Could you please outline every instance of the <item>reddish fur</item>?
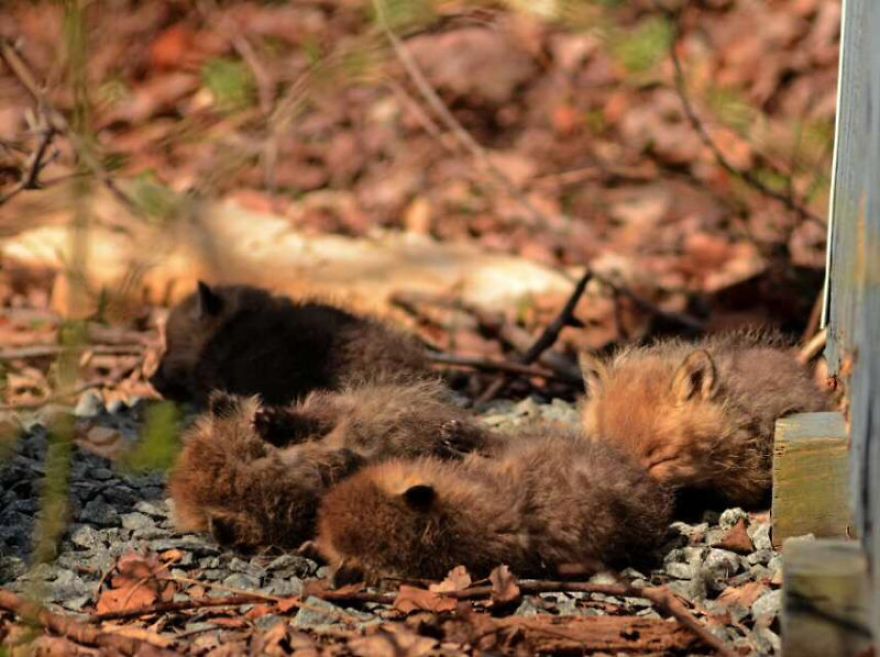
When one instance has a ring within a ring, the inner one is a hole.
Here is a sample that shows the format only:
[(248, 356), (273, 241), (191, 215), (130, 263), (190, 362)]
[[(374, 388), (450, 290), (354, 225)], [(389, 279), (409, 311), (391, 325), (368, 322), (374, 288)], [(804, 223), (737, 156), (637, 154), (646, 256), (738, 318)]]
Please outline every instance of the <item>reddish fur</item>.
[(284, 404), (317, 389), (337, 389), (353, 384), (425, 378), (429, 375), (429, 368), (421, 347), (416, 340), (376, 320), (358, 316), (328, 304), (293, 301), (250, 286), (223, 286), (212, 288), (203, 285), (198, 292), (193, 293), (172, 309), (165, 329), (166, 349), (151, 383), (166, 398), (204, 404), (211, 390), (218, 389), (241, 395), (259, 394), (267, 404)]
[(253, 424), (269, 411), (254, 398), (244, 399), (216, 392), (211, 396), (210, 411), (202, 415), (185, 436), (185, 446), (169, 479), (169, 491), (174, 501), (178, 528), (189, 531), (211, 531), (220, 542), (246, 547), (269, 546), (294, 547), (314, 535), (315, 514), (320, 500), (329, 487), (365, 463), (401, 456), (431, 455), (453, 459), (473, 450), (489, 450), (497, 440), (462, 411), (443, 402), (444, 388), (437, 382), (422, 382), (410, 385), (382, 385), (337, 392), (317, 392), (290, 408), (273, 410), (268, 419), (282, 425), (269, 427), (274, 431), (305, 426), (307, 431), (292, 441), (278, 440), (279, 446), (265, 441)]
[[(583, 411), (583, 428), (594, 440), (608, 442), (634, 456), (657, 480), (672, 487), (709, 489), (721, 494), (733, 503), (751, 506), (761, 502), (770, 488), (773, 427), (777, 418), (793, 413), (826, 410), (828, 402), (807, 371), (777, 337), (754, 332), (711, 337), (695, 344), (669, 340), (649, 347), (625, 349), (607, 362), (591, 364), (586, 372), (588, 395)], [(714, 370), (714, 387), (710, 382)]]
[[(317, 547), (337, 571), (353, 569), (373, 579), (383, 577), (442, 577), (449, 569), (462, 564), (479, 577), (503, 562), (520, 574), (535, 574), (569, 564), (586, 565), (615, 564), (648, 557), (665, 535), (671, 508), (671, 495), (615, 450), (557, 430), (543, 436), (522, 435), (510, 441), (496, 458), (473, 456), (459, 463), (427, 458), (413, 461), (395, 460), (367, 467), (330, 490), (320, 506)], [(414, 494), (433, 490), (433, 500), (413, 499)]]

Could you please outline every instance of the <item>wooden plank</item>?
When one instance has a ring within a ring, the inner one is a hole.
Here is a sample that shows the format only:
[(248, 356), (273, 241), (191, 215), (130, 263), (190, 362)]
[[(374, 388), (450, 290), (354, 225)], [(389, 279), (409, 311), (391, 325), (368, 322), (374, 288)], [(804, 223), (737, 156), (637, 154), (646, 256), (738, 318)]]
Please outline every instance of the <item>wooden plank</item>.
[(797, 414), (778, 420), (776, 424), (774, 444), (772, 510), (772, 538), (774, 546), (779, 547), (785, 539), (811, 533), (817, 537), (842, 538), (849, 535), (852, 522), (849, 510), (849, 459), (848, 440), (844, 418), (839, 412)]
[(868, 610), (867, 560), (858, 542), (835, 540), (808, 540), (795, 538), (784, 542), (783, 551), (782, 655), (802, 657), (853, 657), (866, 654), (871, 644), (871, 633), (867, 625)]
[(841, 45), (840, 89), (831, 206), (832, 229), (829, 236), (829, 269), (827, 273), (827, 297), (828, 347), (826, 353), (831, 374), (838, 376), (846, 390), (851, 444), (851, 489), (855, 512), (855, 524), (863, 541), (871, 571), (871, 626), (880, 637), (880, 539), (880, 145), (880, 40), (875, 38), (880, 32), (880, 4), (875, 0), (844, 0)]

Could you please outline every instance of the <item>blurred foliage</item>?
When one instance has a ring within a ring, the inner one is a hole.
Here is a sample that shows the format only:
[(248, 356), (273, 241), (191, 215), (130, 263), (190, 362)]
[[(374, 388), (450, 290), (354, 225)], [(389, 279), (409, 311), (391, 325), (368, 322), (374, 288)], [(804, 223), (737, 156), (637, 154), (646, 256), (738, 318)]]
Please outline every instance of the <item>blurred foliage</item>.
[(256, 85), (252, 74), (245, 64), (239, 60), (228, 58), (215, 58), (206, 62), (201, 72), (203, 82), (205, 86), (211, 93), (218, 108), (223, 112), (232, 113), (245, 109), (254, 105), (256, 98)]
[(164, 471), (171, 467), (180, 448), (179, 434), (180, 430), (180, 411), (174, 403), (165, 401), (151, 405), (147, 410), (141, 437), (135, 447), (124, 456), (121, 463), (122, 467), (135, 472)]
[(61, 415), (49, 430), (44, 476), (40, 502), (40, 512), (35, 529), (32, 563), (36, 564), (48, 561), (55, 557), (57, 545), (66, 528), (68, 518), (70, 467), (73, 446), (74, 418), (70, 415)]
[(643, 20), (635, 29), (628, 30), (612, 29), (608, 35), (612, 53), (621, 64), (632, 74), (643, 73), (651, 69), (666, 57), (673, 37), (673, 28), (665, 17), (651, 17)]

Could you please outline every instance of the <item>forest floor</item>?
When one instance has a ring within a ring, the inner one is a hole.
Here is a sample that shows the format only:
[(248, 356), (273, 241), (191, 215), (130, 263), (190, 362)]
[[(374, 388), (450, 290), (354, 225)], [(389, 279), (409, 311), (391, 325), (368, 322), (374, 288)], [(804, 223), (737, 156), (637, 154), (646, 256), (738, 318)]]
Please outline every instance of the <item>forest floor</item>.
[[(694, 620), (736, 654), (778, 653), (779, 555), (769, 546), (767, 514), (718, 509), (675, 527), (655, 570), (578, 584), (519, 582), (501, 571), (489, 582), (472, 582), (460, 571), (432, 592), (417, 584), (391, 592), (326, 589), (319, 564), (299, 555), (233, 555), (202, 537), (174, 533), (159, 473), (174, 455), (165, 430), (177, 422), (145, 381), (158, 360), (160, 319), (197, 275), (230, 277), (230, 252), (276, 236), (240, 234), (217, 240), (202, 221), (207, 204), (222, 202), (270, 217), (304, 239), (337, 235), (373, 247), (387, 238), (467, 248), (536, 265), (568, 282), (491, 309), (469, 302), (457, 277), (434, 279), (430, 295), (384, 289), (382, 303), (421, 334), (454, 387), (491, 422), (513, 422), (531, 414), (571, 423), (580, 388), (574, 358), (578, 349), (600, 352), (660, 335), (694, 335), (752, 324), (777, 326), (806, 344), (817, 336), (835, 105), (840, 4), (817, 0), (554, 2), (541, 16), (500, 3), (454, 1), (387, 2), (380, 14), (361, 0), (307, 0), (291, 3), (106, 0), (81, 10), (47, 2), (6, 2), (0, 12), (0, 435), (6, 438), (0, 478), (0, 605), (3, 648), (16, 655), (35, 639), (47, 654), (288, 654), (296, 650), (363, 655), (482, 653), (712, 654), (720, 650), (681, 623)], [(127, 236), (135, 252), (108, 277), (101, 273), (114, 258), (89, 231)], [(620, 581), (676, 594), (684, 610), (626, 593)], [(172, 250), (185, 230), (206, 238), (190, 261)], [(61, 247), (44, 239), (51, 228), (79, 226)], [(69, 444), (50, 444), (46, 429), (62, 422)], [(519, 273), (490, 278), (490, 285), (515, 288)], [(44, 601), (51, 616), (41, 616), (17, 595)], [(586, 269), (584, 294), (570, 295)], [(291, 278), (266, 264), (267, 278)]]

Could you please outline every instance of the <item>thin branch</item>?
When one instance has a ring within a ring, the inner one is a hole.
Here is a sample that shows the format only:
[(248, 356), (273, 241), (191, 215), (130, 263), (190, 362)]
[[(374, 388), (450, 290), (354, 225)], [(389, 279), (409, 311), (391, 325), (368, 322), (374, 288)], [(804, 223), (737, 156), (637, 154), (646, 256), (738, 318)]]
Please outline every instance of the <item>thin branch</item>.
[(549, 226), (554, 223), (532, 203), (523, 191), (519, 189), (509, 177), (493, 162), (484, 148), (479, 144), (453, 115), (433, 88), (416, 61), (404, 43), (391, 28), (388, 22), (384, 5), (385, 0), (373, 0), (375, 11), (380, 25), (398, 58), (422, 97), (435, 112), (461, 145), (527, 212), (533, 221), (541, 226)]
[[(138, 653), (145, 641), (132, 637), (123, 636), (104, 631), (80, 622), (71, 617), (56, 614), (7, 590), (0, 590), (0, 608), (12, 613), (23, 620), (35, 623), (78, 644), (99, 648), (108, 648), (123, 655), (132, 656)], [(153, 654), (162, 656), (167, 655), (175, 655), (175, 653), (152, 646)]]
[(686, 118), (701, 140), (705, 147), (709, 149), (718, 164), (730, 174), (742, 180), (756, 191), (767, 197), (777, 201), (806, 220), (812, 221), (822, 226), (827, 225), (823, 219), (799, 203), (789, 195), (770, 188), (750, 171), (741, 169), (733, 165), (722, 152), (695, 111), (688, 92), (682, 64), (677, 49), (679, 26), (677, 13), (665, 11), (671, 20), (675, 37), (670, 41), (669, 53), (674, 69), (675, 88), (681, 102)]
[(98, 613), (90, 616), (89, 622), (99, 622), (113, 620), (128, 620), (140, 617), (190, 610), (228, 606), (236, 607), (248, 604), (266, 602), (264, 597), (253, 594), (242, 594), (221, 598), (192, 599), (178, 602), (164, 602), (149, 606), (132, 609)]
[[(542, 354), (555, 344), (562, 330), (567, 326), (579, 326), (580, 322), (574, 317), (574, 311), (585, 290), (587, 285), (593, 276), (593, 272), (588, 268), (577, 282), (574, 289), (562, 309), (556, 317), (545, 329), (518, 361), (523, 365), (529, 365), (539, 358)], [(506, 386), (510, 378), (506, 375), (502, 375), (492, 382), (477, 399), (477, 403), (483, 403), (492, 399)]]
[[(69, 347), (65, 347), (61, 345), (33, 345), (24, 347), (0, 350), (0, 360), (26, 359), (55, 356), (62, 352), (69, 351)], [(145, 345), (130, 345), (120, 344), (118, 345), (86, 345), (81, 347), (79, 351), (100, 355), (141, 355), (144, 351)]]
[(498, 371), (560, 381), (567, 380), (556, 373), (539, 367), (525, 365), (513, 362), (463, 356), (453, 354), (429, 352), (427, 356), (430, 361), (434, 363), (454, 367), (463, 367), (486, 371)]

